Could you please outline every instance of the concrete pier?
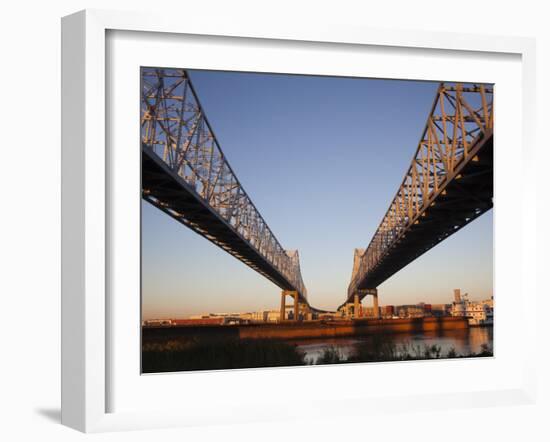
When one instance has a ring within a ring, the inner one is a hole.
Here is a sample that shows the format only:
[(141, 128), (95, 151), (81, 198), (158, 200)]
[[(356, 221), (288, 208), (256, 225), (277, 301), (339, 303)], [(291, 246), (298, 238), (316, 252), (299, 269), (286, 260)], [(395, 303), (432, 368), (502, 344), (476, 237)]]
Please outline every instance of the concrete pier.
[(378, 302), (378, 294), (376, 290), (376, 293), (373, 293), (373, 312), (375, 320), (380, 318), (380, 312)]
[(286, 321), (286, 308), (287, 306), (286, 301), (286, 297), (290, 295), (293, 299), (293, 306), (292, 304), (293, 312), (293, 320), (298, 322), (300, 315), (300, 311), (302, 308), (299, 301), (299, 295), (297, 291), (289, 291), (283, 290), (281, 293), (281, 300), (279, 321)]
[(286, 293), (287, 292), (283, 291), (281, 293), (281, 300), (280, 313), (279, 320), (281, 321), (285, 319), (286, 311)]

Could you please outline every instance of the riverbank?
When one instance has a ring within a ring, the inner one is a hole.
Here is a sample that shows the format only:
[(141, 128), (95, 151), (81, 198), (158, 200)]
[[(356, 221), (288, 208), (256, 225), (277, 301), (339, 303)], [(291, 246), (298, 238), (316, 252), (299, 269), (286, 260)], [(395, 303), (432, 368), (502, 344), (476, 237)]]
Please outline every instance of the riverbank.
[(428, 333), (424, 335), (412, 334), (375, 334), (369, 337), (356, 338), (310, 339), (300, 341), (224, 339), (220, 340), (172, 339), (160, 340), (143, 344), (142, 361), (142, 372), (147, 373), (244, 368), (274, 367), (364, 362), (377, 362), (493, 356), (492, 335), (481, 336), (477, 333), (472, 334), (470, 329)]
[(296, 345), (297, 349), (304, 354), (307, 361), (314, 364), (321, 359), (327, 350), (335, 350), (345, 359), (351, 357), (367, 348), (376, 349), (383, 342), (389, 343), (393, 346), (400, 349), (408, 348), (410, 355), (419, 353), (419, 349), (438, 347), (442, 356), (453, 353), (465, 355), (481, 353), (485, 347), (493, 348), (493, 330), (489, 327), (471, 327), (467, 329), (448, 330), (414, 333), (396, 333), (380, 335), (346, 337), (330, 339), (326, 338), (310, 339), (294, 339), (284, 341), (290, 344)]
[(447, 319), (426, 318), (422, 320), (381, 320), (289, 322), (278, 324), (254, 324), (219, 326), (148, 327), (142, 329), (142, 372), (149, 373), (200, 370), (293, 366), (335, 363), (370, 362), (447, 358), (492, 356), (492, 329), (469, 328), (466, 321), (457, 318)]
[(192, 339), (196, 337), (201, 340), (240, 339), (252, 340), (257, 339), (281, 340), (313, 338), (332, 338), (362, 336), (369, 336), (375, 334), (400, 333), (417, 333), (450, 330), (465, 329), (469, 327), (467, 319), (459, 317), (430, 317), (426, 318), (380, 319), (367, 319), (328, 321), (305, 321), (301, 322), (287, 321), (280, 323), (264, 323), (233, 325), (212, 325), (157, 327), (143, 327), (142, 336), (144, 342), (153, 341), (157, 339), (182, 338)]

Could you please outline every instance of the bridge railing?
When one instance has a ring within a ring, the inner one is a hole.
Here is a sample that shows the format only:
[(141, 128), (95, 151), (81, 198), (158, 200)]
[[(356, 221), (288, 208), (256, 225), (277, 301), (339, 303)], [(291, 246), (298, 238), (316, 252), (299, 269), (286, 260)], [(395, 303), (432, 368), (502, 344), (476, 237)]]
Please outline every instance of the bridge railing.
[(457, 172), (464, 161), (476, 160), (471, 154), (472, 148), (485, 137), (493, 133), (493, 86), (481, 84), (441, 83), (438, 87), (434, 101), (420, 140), (410, 165), (397, 192), (366, 250), (359, 257), (355, 257), (352, 279), (348, 289), (348, 298), (352, 296), (369, 271), (381, 261), (394, 243), (400, 239), (411, 225), (418, 222), (418, 218), (427, 208), (434, 196), (444, 191), (446, 183), (452, 179), (459, 178)]
[(185, 181), (202, 201), (210, 207), (264, 258), (287, 279), (292, 286), (306, 298), (307, 294), (300, 271), (297, 252), (289, 252), (285, 251), (241, 185), (222, 151), (195, 92), (186, 70), (173, 69), (142, 68), (141, 85), (141, 133), (142, 147), (157, 155), (171, 170)]

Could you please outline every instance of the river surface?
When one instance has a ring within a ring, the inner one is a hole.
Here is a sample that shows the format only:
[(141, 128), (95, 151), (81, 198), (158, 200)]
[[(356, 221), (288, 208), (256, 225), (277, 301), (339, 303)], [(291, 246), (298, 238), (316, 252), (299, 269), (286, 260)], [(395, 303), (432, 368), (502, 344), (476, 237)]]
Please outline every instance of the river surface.
[(493, 327), (472, 327), (468, 329), (415, 333), (401, 333), (352, 337), (293, 340), (285, 341), (296, 346), (298, 350), (304, 354), (306, 362), (314, 365), (326, 350), (333, 349), (337, 351), (344, 360), (354, 354), (359, 346), (374, 346), (376, 339), (386, 342), (390, 341), (399, 349), (424, 348), (425, 345), (430, 347), (435, 345), (441, 348), (441, 356), (445, 357), (452, 349), (459, 355), (468, 355), (472, 353), (478, 353), (482, 350), (482, 346), (486, 345), (493, 351)]

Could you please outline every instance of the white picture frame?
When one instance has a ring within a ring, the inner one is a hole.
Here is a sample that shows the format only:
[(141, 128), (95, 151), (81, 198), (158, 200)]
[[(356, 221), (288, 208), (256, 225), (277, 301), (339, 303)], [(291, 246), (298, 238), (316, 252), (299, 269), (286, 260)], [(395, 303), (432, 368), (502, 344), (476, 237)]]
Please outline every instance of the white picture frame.
[[(109, 206), (108, 166), (106, 121), (110, 116), (107, 111), (107, 32), (152, 32), (164, 35), (192, 35), (279, 41), (292, 45), (302, 42), (375, 47), (379, 50), (398, 48), (404, 50), (423, 49), (434, 52), (467, 52), (477, 54), (510, 54), (521, 58), (521, 154), (523, 181), (521, 196), (521, 263), (517, 282), (522, 292), (517, 303), (520, 310), (536, 304), (535, 265), (526, 265), (526, 256), (536, 257), (535, 218), (536, 193), (525, 189), (535, 189), (535, 177), (527, 172), (535, 159), (534, 117), (535, 99), (535, 43), (533, 39), (503, 36), (496, 38), (491, 36), (352, 28), (341, 25), (311, 24), (305, 25), (253, 23), (244, 21), (219, 22), (200, 16), (184, 24), (175, 18), (150, 14), (87, 10), (63, 18), (62, 25), (62, 363), (62, 423), (85, 432), (209, 424), (209, 418), (198, 407), (196, 413), (180, 410), (109, 411), (108, 396), (113, 387), (109, 375), (113, 356), (110, 352), (108, 328), (112, 320), (108, 295), (108, 242), (112, 240), (108, 226)], [(373, 410), (392, 412), (406, 409), (412, 405), (425, 409), (469, 407), (474, 399), (478, 405), (518, 404), (533, 403), (536, 391), (535, 374), (534, 338), (521, 356), (522, 374), (520, 384), (499, 389), (404, 395), (394, 390), (376, 398), (376, 404), (360, 391), (353, 397), (333, 395), (330, 399), (311, 398), (308, 411), (277, 407), (277, 403), (260, 412), (255, 405), (240, 403), (233, 408), (243, 417), (235, 417), (223, 410), (223, 402), (210, 405), (218, 411), (217, 422), (247, 422), (269, 418), (282, 419), (298, 415), (318, 417), (336, 413), (368, 413)], [(524, 321), (525, 334), (534, 337), (536, 323)], [(344, 367), (325, 367), (325, 375), (334, 378), (336, 371)], [(286, 379), (296, 376), (294, 370), (282, 370)], [(241, 370), (233, 379), (244, 379)], [(226, 376), (222, 373), (209, 376)], [(355, 369), (346, 367), (349, 373)]]

